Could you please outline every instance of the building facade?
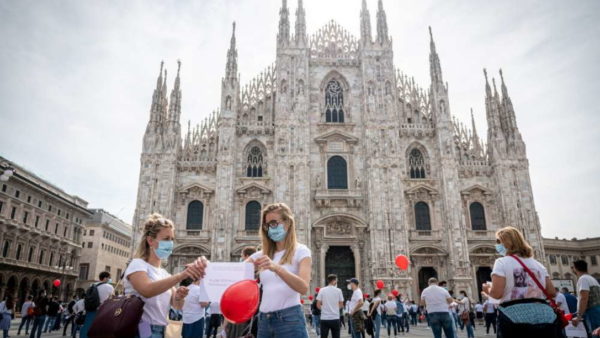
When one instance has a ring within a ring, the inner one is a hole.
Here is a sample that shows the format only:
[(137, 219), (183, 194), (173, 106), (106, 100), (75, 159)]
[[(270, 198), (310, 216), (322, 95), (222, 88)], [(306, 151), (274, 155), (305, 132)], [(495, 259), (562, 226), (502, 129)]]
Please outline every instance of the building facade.
[[(333, 20), (308, 37), (302, 0), (298, 1), (293, 28), (290, 22), (290, 11), (285, 0), (279, 12), (275, 62), (243, 87), (240, 83), (234, 23), (221, 90), (221, 106), (204, 121), (182, 133), (180, 123), (182, 95), (179, 64), (173, 88), (168, 96), (166, 71), (162, 66), (152, 98), (149, 121), (144, 135), (136, 209), (133, 224), (139, 228), (149, 213), (159, 212), (176, 221), (176, 247), (168, 265), (173, 270), (202, 254), (216, 261), (237, 259), (243, 246), (259, 244), (260, 209), (270, 202), (286, 202), (296, 215), (298, 239), (310, 247), (313, 254), (313, 287), (324, 284), (327, 273), (337, 273), (342, 280), (355, 276), (366, 283), (367, 291), (379, 279), (413, 296), (418, 295), (431, 275), (448, 281), (451, 288), (464, 289), (476, 296), (482, 282), (489, 278), (495, 255), (495, 230), (510, 224), (521, 229), (539, 257), (545, 257), (529, 176), (528, 160), (507, 87), (500, 71), (500, 91), (485, 73), (484, 95), (488, 125), (487, 142), (481, 141), (473, 122), (470, 129), (454, 119), (438, 53), (430, 30), (430, 82), (425, 89), (393, 64), (393, 46), (382, 1), (378, 2), (375, 31), (372, 35), (371, 16), (364, 0), (360, 14), (360, 37), (356, 38)], [(407, 271), (400, 271), (392, 265), (397, 254), (409, 255), (412, 264)]]
[[(16, 169), (14, 174), (6, 181), (0, 181), (0, 240), (2, 251), (0, 257), (0, 297), (12, 295), (18, 298), (21, 304), (28, 294), (35, 294), (38, 290), (45, 289), (49, 294), (58, 296), (62, 301), (68, 298), (74, 293), (77, 277), (77, 269), (81, 253), (81, 236), (84, 221), (92, 214), (86, 209), (88, 203), (83, 199), (67, 193), (16, 164), (0, 157), (0, 172), (9, 167)], [(52, 284), (57, 279), (62, 282), (58, 288)]]
[[(80, 262), (78, 266), (79, 278), (77, 286), (80, 292), (87, 289), (91, 284), (97, 281), (100, 273), (104, 271), (110, 272), (114, 287), (118, 283), (130, 257), (131, 240), (132, 234), (131, 226), (113, 215), (102, 209), (89, 209), (93, 214), (89, 221), (85, 223), (82, 240), (82, 252)], [(121, 292), (123, 288), (120, 284), (117, 291)]]
[(557, 281), (570, 281), (564, 285), (571, 285), (575, 287), (577, 283), (577, 277), (571, 270), (574, 261), (579, 260), (585, 260), (588, 265), (588, 273), (600, 282), (600, 266), (598, 261), (600, 257), (600, 237), (581, 239), (574, 238), (570, 240), (556, 238), (552, 239), (546, 238), (543, 239), (546, 255), (546, 266), (551, 279)]

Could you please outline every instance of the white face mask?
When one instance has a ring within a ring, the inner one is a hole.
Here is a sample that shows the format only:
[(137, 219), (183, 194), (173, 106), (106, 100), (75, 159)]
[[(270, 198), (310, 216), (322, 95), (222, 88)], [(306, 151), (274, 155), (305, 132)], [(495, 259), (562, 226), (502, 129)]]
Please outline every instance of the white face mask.
[(348, 290), (352, 290), (352, 288), (350, 284), (348, 284), (347, 287)]

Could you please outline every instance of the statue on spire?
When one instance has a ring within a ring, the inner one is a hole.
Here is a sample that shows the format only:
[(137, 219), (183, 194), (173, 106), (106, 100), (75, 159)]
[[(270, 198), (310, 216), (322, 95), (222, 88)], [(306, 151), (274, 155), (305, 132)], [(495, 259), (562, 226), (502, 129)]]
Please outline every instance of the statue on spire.
[(383, 8), (382, 0), (378, 0), (377, 23), (377, 39), (378, 43), (382, 45), (389, 42), (388, 29), (387, 23), (386, 14)]
[(305, 11), (303, 7), (303, 0), (298, 0), (298, 6), (296, 11), (295, 34), (295, 40), (297, 45), (305, 44), (307, 39), (306, 36), (306, 24)]
[(370, 14), (368, 10), (366, 0), (362, 0), (362, 8), (360, 13), (361, 33), (361, 42), (363, 46), (367, 45), (372, 43), (372, 36), (371, 29)]
[(290, 30), (289, 16), (289, 12), (287, 6), (287, 0), (282, 0), (282, 6), (279, 13), (280, 15), (279, 25), (279, 29), (277, 38), (278, 42), (278, 46), (287, 46), (289, 42)]

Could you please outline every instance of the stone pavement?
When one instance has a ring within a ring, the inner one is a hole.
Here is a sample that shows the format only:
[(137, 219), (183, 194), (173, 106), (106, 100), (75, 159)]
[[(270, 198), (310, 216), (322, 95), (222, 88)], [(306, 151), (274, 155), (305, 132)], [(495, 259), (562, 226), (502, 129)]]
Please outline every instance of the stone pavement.
[[(427, 337), (433, 337), (431, 330), (424, 323), (416, 327), (411, 327), (409, 334), (400, 333), (395, 338), (404, 338)], [(11, 329), (9, 332), (9, 337), (25, 337), (24, 330), (21, 332), (21, 336), (17, 336), (17, 330), (20, 323), (20, 318), (12, 321)], [(486, 335), (484, 327), (478, 324), (475, 331), (475, 338), (490, 337), (494, 337), (494, 334)], [(43, 333), (41, 337), (56, 338), (62, 337), (62, 327), (61, 330), (50, 333)], [(466, 331), (458, 331), (458, 338), (467, 338)], [(342, 329), (342, 338), (350, 338), (347, 329)], [(310, 338), (317, 338), (317, 337), (313, 330), (309, 326), (309, 332)], [(387, 333), (383, 327), (380, 338), (388, 338)], [(394, 338), (393, 333), (390, 338)], [(68, 330), (70, 333), (70, 326)]]

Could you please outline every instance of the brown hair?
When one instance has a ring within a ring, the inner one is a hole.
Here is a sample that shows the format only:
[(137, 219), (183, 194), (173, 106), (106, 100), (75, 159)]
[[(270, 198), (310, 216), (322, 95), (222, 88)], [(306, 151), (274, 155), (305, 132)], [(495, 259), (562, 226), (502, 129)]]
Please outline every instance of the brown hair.
[(295, 228), (295, 221), (291, 209), (284, 203), (275, 203), (266, 206), (262, 211), (260, 233), (262, 241), (262, 252), (268, 255), (272, 260), (274, 256), (276, 248), (275, 242), (268, 237), (268, 229), (265, 229), (266, 215), (272, 212), (278, 212), (282, 218), (282, 221), (286, 222), (289, 227), (284, 241), (285, 253), (278, 263), (281, 264), (291, 264), (293, 256), (295, 252), (297, 242)]
[(255, 253), (257, 251), (255, 247), (253, 246), (247, 246), (242, 249), (242, 256), (246, 256), (248, 257)]
[(505, 247), (508, 255), (514, 254), (524, 258), (529, 258), (533, 256), (533, 251), (532, 247), (528, 244), (523, 235), (517, 228), (510, 226), (497, 230), (496, 235), (500, 241)]
[(150, 248), (147, 242), (148, 237), (156, 238), (159, 232), (164, 228), (174, 228), (174, 224), (171, 220), (167, 219), (160, 214), (156, 213), (152, 213), (145, 222), (143, 228), (143, 233), (139, 244), (136, 253), (136, 258), (141, 258), (147, 261), (150, 255)]

